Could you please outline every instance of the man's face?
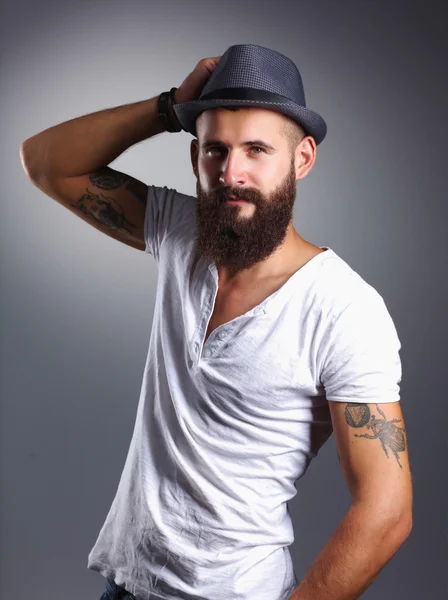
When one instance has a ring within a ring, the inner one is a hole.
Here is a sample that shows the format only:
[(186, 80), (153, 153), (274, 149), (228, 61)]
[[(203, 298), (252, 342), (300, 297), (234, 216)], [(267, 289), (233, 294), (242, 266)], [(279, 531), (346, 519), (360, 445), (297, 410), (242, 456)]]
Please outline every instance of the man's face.
[[(226, 267), (230, 273), (235, 274), (262, 261), (272, 254), (283, 242), (292, 219), (296, 190), (296, 174), (294, 160), (281, 129), (283, 125), (282, 116), (269, 110), (247, 108), (236, 111), (214, 109), (201, 114), (197, 121), (196, 154), (192, 162), (197, 164), (197, 234), (196, 241), (198, 254), (212, 261), (219, 267)], [(246, 144), (253, 141), (264, 142), (273, 148), (265, 148), (257, 143)], [(232, 196), (245, 203), (228, 203)]]

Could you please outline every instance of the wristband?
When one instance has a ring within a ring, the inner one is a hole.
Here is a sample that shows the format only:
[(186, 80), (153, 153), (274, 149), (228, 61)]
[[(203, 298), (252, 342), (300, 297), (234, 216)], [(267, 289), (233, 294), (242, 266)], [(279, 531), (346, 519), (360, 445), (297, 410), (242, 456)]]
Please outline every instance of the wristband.
[(157, 106), (157, 115), (163, 123), (166, 131), (171, 132), (178, 132), (182, 131), (182, 127), (176, 118), (177, 123), (173, 123), (173, 122), (170, 116), (169, 108), (172, 108), (175, 102), (174, 94), (177, 89), (175, 86), (169, 92), (167, 91), (160, 94), (158, 99)]

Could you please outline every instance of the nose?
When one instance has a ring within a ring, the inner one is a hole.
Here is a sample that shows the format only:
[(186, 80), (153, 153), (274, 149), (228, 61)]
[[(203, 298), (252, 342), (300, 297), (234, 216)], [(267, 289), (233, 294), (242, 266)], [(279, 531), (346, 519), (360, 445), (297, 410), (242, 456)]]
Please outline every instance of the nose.
[(245, 169), (245, 160), (243, 157), (239, 156), (235, 152), (229, 151), (226, 158), (223, 161), (219, 181), (222, 185), (231, 186), (245, 185), (247, 179), (247, 175)]

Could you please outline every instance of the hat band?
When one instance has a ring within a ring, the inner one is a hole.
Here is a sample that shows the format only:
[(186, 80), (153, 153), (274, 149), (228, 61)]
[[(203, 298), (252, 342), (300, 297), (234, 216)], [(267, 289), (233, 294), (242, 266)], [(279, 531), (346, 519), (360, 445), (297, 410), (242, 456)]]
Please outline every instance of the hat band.
[(281, 103), (290, 102), (298, 103), (284, 96), (267, 91), (254, 88), (244, 87), (234, 88), (227, 88), (219, 89), (204, 95), (199, 98), (200, 101), (215, 99), (247, 100), (273, 102), (277, 102)]

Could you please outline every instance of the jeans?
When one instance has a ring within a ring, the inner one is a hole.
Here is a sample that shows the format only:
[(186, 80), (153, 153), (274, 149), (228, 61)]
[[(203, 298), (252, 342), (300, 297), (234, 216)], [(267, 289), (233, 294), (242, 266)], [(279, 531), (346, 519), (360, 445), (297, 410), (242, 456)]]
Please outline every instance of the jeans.
[(117, 585), (114, 580), (110, 579), (106, 579), (106, 590), (101, 596), (100, 600), (136, 600), (135, 596), (131, 594), (126, 590), (122, 587)]

